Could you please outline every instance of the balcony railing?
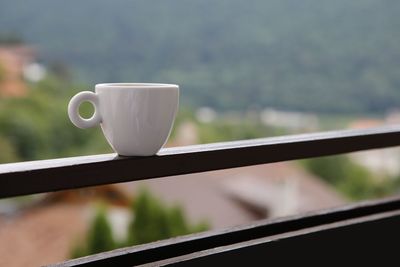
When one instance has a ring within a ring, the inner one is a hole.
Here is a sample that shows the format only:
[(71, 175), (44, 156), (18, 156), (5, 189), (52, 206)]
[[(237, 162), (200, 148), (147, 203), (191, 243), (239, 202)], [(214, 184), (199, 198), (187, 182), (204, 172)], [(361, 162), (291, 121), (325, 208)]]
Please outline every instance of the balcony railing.
[[(370, 263), (378, 259), (380, 263), (396, 258), (394, 251), (395, 246), (389, 246), (391, 241), (397, 241), (395, 232), (400, 226), (400, 197), (382, 200), (365, 202), (330, 210), (321, 211), (282, 219), (260, 221), (251, 225), (216, 231), (211, 231), (98, 254), (57, 264), (61, 266), (129, 266), (145, 264), (155, 265), (204, 266), (225, 265), (266, 264), (276, 262), (281, 265), (296, 260), (298, 264), (323, 264), (316, 255), (328, 258), (331, 263), (346, 264), (350, 261)], [(396, 146), (400, 145), (400, 126), (386, 127), (362, 130), (349, 130), (249, 140), (163, 149), (156, 156), (146, 157), (119, 157), (113, 154), (35, 161), (0, 165), (0, 194), (2, 198), (98, 185), (124, 182), (215, 170), (315, 157)]]

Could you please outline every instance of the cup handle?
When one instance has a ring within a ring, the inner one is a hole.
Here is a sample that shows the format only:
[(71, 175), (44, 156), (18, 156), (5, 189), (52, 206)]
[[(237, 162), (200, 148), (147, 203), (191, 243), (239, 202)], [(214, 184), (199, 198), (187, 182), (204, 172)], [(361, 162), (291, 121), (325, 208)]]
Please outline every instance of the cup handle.
[[(97, 125), (102, 121), (101, 116), (99, 110), (99, 104), (98, 95), (92, 92), (88, 91), (84, 91), (75, 95), (70, 101), (68, 105), (68, 114), (70, 119), (73, 124), (79, 128), (83, 129), (92, 127)], [(88, 119), (82, 118), (79, 113), (79, 107), (84, 100), (90, 102), (94, 107), (94, 113), (92, 117)]]

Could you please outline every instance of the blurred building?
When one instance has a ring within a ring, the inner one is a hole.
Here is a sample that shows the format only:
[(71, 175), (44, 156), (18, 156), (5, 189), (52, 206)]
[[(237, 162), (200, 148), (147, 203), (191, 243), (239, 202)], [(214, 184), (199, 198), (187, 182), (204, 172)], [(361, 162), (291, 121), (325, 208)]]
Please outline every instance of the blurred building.
[(21, 96), (25, 95), (27, 91), (27, 87), (25, 83), (25, 80), (33, 82), (37, 82), (43, 78), (45, 74), (45, 68), (36, 62), (37, 58), (37, 52), (33, 47), (26, 45), (8, 45), (6, 46), (0, 46), (0, 96)]
[[(384, 179), (390, 177), (395, 177), (400, 175), (400, 149), (396, 147), (392, 148), (378, 149), (354, 153), (349, 154), (352, 160), (363, 166), (373, 173), (377, 179)], [(379, 119), (363, 118), (350, 122), (348, 128), (353, 129), (363, 129), (377, 127), (385, 125), (392, 125), (400, 123), (400, 112), (390, 112), (383, 119)]]
[(320, 179), (312, 176), (294, 163), (286, 162), (280, 163), (224, 170), (180, 176), (174, 176), (163, 179), (148, 180), (127, 184), (135, 193), (141, 186), (145, 186), (169, 203), (180, 203), (184, 208), (187, 214), (192, 221), (207, 219), (213, 228), (223, 228), (238, 225), (265, 218), (291, 215), (302, 212), (320, 209), (339, 205), (345, 203), (344, 198), (338, 194), (335, 190)]
[[(120, 186), (110, 185), (74, 190), (70, 190), (59, 192), (46, 194), (42, 194), (28, 205), (24, 205), (18, 209), (0, 214), (0, 266), (40, 266), (67, 259), (71, 253), (71, 249), (82, 241), (82, 237), (86, 234), (90, 222), (94, 215), (95, 211), (94, 207), (101, 201), (107, 202), (110, 209), (110, 221), (114, 223), (116, 229), (115, 234), (120, 236), (121, 222), (125, 223), (129, 217), (129, 213), (127, 209), (131, 202), (131, 196), (126, 193)], [(4, 203), (0, 202), (0, 206)]]

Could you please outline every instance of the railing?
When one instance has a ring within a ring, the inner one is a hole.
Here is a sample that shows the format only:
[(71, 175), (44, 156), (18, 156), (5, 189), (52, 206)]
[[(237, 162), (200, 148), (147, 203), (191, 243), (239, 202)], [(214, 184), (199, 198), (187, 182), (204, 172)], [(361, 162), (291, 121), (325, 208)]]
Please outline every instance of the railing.
[[(307, 253), (307, 249), (313, 249), (321, 255), (330, 256), (323, 248), (329, 247), (335, 242), (341, 242), (336, 250), (346, 255), (351, 247), (352, 257), (361, 257), (358, 262), (368, 258), (364, 252), (375, 248), (374, 255), (383, 255), (383, 251), (389, 251), (391, 247), (371, 245), (371, 240), (379, 242), (395, 240), (391, 230), (400, 225), (400, 199), (395, 198), (365, 203), (283, 219), (262, 221), (251, 225), (220, 231), (212, 231), (94, 255), (61, 263), (60, 266), (128, 266), (144, 264), (167, 265), (192, 265), (239, 264), (258, 259), (271, 261), (280, 259), (280, 264), (292, 258), (285, 255), (290, 252), (293, 256), (298, 256), (298, 264), (311, 262), (300, 253)], [(145, 157), (118, 157), (114, 154), (78, 157), (7, 164), (0, 165), (0, 198), (9, 197), (105, 184), (124, 182), (215, 170), (352, 152), (400, 145), (400, 126), (360, 130), (350, 130), (249, 140), (163, 149), (157, 156)], [(369, 242), (362, 242), (363, 238), (368, 236)]]

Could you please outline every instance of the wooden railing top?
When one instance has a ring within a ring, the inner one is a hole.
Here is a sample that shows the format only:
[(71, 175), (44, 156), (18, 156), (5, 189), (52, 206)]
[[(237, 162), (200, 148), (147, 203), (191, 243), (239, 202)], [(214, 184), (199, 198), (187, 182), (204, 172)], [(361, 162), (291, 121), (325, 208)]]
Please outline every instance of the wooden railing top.
[(156, 156), (144, 157), (119, 157), (115, 154), (108, 154), (14, 163), (0, 165), (0, 194), (1, 198), (98, 185), (124, 182), (222, 169), (299, 159), (345, 153), (363, 150), (396, 146), (400, 145), (400, 126), (387, 126), (383, 127), (360, 130), (348, 130), (296, 135), (219, 143), (162, 149)]

